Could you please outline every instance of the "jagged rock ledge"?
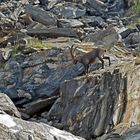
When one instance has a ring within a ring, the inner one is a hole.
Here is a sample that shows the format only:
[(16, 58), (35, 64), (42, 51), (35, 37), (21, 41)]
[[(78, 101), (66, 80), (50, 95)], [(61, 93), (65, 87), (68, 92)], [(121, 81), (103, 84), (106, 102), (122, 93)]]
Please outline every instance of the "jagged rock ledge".
[(87, 139), (100, 136), (105, 133), (111, 132), (114, 126), (118, 125), (120, 123), (127, 123), (130, 128), (132, 121), (135, 125), (139, 123), (139, 114), (137, 110), (140, 108), (139, 101), (139, 96), (138, 92), (140, 87), (138, 82), (140, 79), (139, 75), (140, 69), (140, 65), (136, 65), (135, 60), (126, 62), (123, 61), (118, 64), (114, 64), (110, 67), (106, 67), (105, 69), (96, 71), (91, 74), (86, 78), (85, 76), (81, 77), (73, 78), (75, 79), (65, 81), (61, 86), (60, 90), (61, 96), (56, 102), (53, 106), (48, 114), (50, 118), (54, 117), (54, 123), (57, 120), (63, 124), (63, 129), (73, 133), (73, 134), (78, 135)]

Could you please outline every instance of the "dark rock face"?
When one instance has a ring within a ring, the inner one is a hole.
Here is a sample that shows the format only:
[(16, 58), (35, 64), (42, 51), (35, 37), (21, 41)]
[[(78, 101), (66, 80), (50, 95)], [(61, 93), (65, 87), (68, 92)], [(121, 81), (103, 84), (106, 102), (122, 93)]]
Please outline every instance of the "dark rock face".
[[(139, 80), (139, 66), (135, 65), (134, 62), (129, 62), (127, 63), (123, 63), (118, 66), (115, 66), (115, 69), (109, 68), (105, 70), (107, 71), (94, 72), (94, 75), (90, 75), (88, 78), (84, 77), (77, 78), (67, 81), (62, 84), (60, 89), (61, 93), (60, 99), (54, 105), (48, 114), (50, 117), (52, 116), (62, 124), (64, 129), (73, 133), (74, 134), (84, 137), (88, 139), (99, 136), (112, 130), (112, 132), (108, 134), (104, 135), (103, 139), (112, 138), (124, 138), (120, 136), (133, 124), (137, 124), (139, 121), (139, 114), (137, 110), (138, 106), (139, 95), (137, 94), (139, 89), (138, 78)], [(112, 128), (120, 123), (125, 124), (115, 129), (116, 131)], [(60, 108), (61, 105), (61, 110)], [(138, 130), (133, 130), (136, 131)]]
[(94, 26), (101, 27), (105, 27), (105, 24), (104, 19), (99, 16), (84, 16), (86, 17), (82, 18), (83, 23), (87, 24), (94, 27)]
[(127, 37), (132, 33), (136, 32), (136, 29), (126, 29), (126, 30), (120, 33), (120, 35), (121, 35), (123, 39)]
[(34, 7), (31, 5), (27, 5), (25, 9), (26, 13), (31, 15), (32, 18), (36, 21), (38, 21), (43, 24), (47, 26), (50, 25), (54, 25), (55, 27), (56, 23), (56, 19), (55, 16), (51, 13), (47, 11), (45, 11), (36, 7)]
[(73, 37), (78, 38), (77, 32), (74, 30), (70, 28), (52, 28), (50, 29), (38, 29), (40, 30), (36, 29), (32, 29), (27, 31), (27, 34), (31, 36), (34, 36), (35, 35), (39, 37), (50, 37), (48, 38), (52, 37), (50, 38), (65, 37)]
[[(124, 13), (124, 9), (127, 7), (127, 3), (126, 0), (116, 0), (112, 2), (114, 3), (110, 6), (109, 7), (109, 11), (111, 12), (115, 12), (119, 11), (119, 13)], [(110, 3), (111, 5), (111, 2)]]
[(99, 0), (87, 0), (87, 4), (91, 6), (90, 7), (94, 8), (96, 10), (101, 14), (105, 13), (107, 10), (107, 5), (103, 2)]
[[(75, 66), (63, 67), (61, 69), (61, 66), (66, 64), (70, 62), (67, 62), (69, 58), (68, 53), (65, 53), (66, 50), (63, 50), (59, 48), (55, 48), (46, 51), (46, 50), (39, 52), (35, 52), (31, 54), (27, 57), (23, 57), (22, 59), (18, 56), (13, 59), (13, 58), (9, 59), (6, 63), (5, 67), (3, 68), (7, 71), (5, 72), (1, 72), (1, 78), (4, 79), (0, 81), (0, 91), (7, 94), (11, 99), (15, 101), (25, 98), (25, 102), (30, 100), (34, 98), (37, 99), (37, 98), (46, 96), (49, 97), (54, 96), (59, 94), (59, 89), (61, 82), (72, 78), (76, 76), (76, 75), (80, 75), (83, 71), (83, 66), (79, 64)], [(24, 95), (24, 94), (28, 94), (33, 98), (29, 98), (25, 96)], [(19, 96), (20, 93), (21, 95), (21, 90), (23, 95)]]
[[(88, 139), (92, 137), (100, 136), (101, 135), (107, 131), (108, 127), (112, 125), (113, 119), (113, 114), (115, 110), (115, 107), (119, 99), (119, 96), (124, 102), (122, 106), (121, 105), (120, 116), (123, 114), (125, 108), (126, 92), (126, 82), (127, 78), (124, 74), (124, 76), (120, 73), (119, 69), (115, 69), (112, 73), (108, 72), (103, 73), (98, 75), (90, 76), (89, 76), (87, 80), (85, 77), (74, 79), (70, 81), (67, 81), (62, 84), (60, 89), (61, 93), (61, 105), (63, 109), (58, 116), (62, 115), (61, 122), (63, 125), (65, 130), (67, 130), (77, 135), (79, 135)], [(121, 120), (121, 116), (119, 119), (118, 117), (118, 122), (122, 121)], [(50, 113), (49, 115), (53, 115), (53, 112), (52, 114)], [(59, 110), (55, 111), (59, 112)]]
[(126, 37), (124, 41), (126, 45), (127, 48), (135, 48), (139, 46), (140, 40), (139, 42), (140, 38), (140, 35), (136, 33), (132, 33), (127, 37)]

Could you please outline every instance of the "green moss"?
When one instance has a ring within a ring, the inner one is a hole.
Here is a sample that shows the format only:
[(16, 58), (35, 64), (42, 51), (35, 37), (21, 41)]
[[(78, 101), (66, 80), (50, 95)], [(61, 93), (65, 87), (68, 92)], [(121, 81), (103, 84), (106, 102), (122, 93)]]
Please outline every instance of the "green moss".
[[(54, 47), (53, 43), (48, 43), (41, 40), (34, 38), (30, 38), (32, 39), (28, 39), (28, 46), (25, 46), (31, 48), (41, 49), (45, 48), (50, 49)], [(15, 58), (20, 51), (19, 48), (19, 44), (18, 44), (14, 45), (14, 47), (12, 49), (12, 57)]]
[(18, 50), (18, 46), (16, 44), (13, 48), (12, 53), (12, 57), (14, 57), (15, 58), (19, 51)]
[(31, 38), (33, 39), (29, 39), (28, 42), (28, 47), (35, 48), (39, 48), (37, 49), (41, 48), (40, 49), (46, 48), (51, 49), (49, 48), (55, 47), (50, 43), (48, 43), (43, 41), (36, 38)]
[(140, 15), (140, 0), (137, 0), (139, 1), (135, 4), (137, 5), (134, 5), (133, 10), (135, 14)]
[(0, 62), (0, 69), (3, 69), (5, 65), (5, 62), (1, 61)]
[(134, 29), (136, 24), (134, 23), (132, 23), (126, 26), (126, 27), (130, 29)]
[(125, 14), (126, 17), (131, 17), (132, 20), (130, 24), (126, 26), (129, 28), (134, 28), (136, 24), (139, 24), (140, 22), (140, 0), (137, 0), (135, 3), (135, 5), (129, 8)]

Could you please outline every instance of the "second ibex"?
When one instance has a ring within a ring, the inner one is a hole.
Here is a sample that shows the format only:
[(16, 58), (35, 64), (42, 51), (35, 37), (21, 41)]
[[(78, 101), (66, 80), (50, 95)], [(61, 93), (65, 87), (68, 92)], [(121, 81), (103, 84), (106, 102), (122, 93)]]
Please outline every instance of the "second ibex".
[(74, 43), (70, 48), (70, 53), (73, 60), (73, 63), (76, 64), (78, 62), (83, 64), (85, 69), (85, 74), (88, 74), (88, 71), (90, 64), (94, 63), (96, 59), (99, 59), (100, 60), (102, 64), (102, 68), (104, 68), (104, 60), (102, 59), (108, 59), (109, 63), (109, 67), (111, 63), (110, 61), (110, 57), (106, 56), (104, 56), (104, 54), (106, 51), (106, 49), (100, 48), (93, 48), (92, 51), (89, 52), (84, 54), (85, 55), (80, 56), (76, 56), (74, 53), (77, 47), (74, 48)]

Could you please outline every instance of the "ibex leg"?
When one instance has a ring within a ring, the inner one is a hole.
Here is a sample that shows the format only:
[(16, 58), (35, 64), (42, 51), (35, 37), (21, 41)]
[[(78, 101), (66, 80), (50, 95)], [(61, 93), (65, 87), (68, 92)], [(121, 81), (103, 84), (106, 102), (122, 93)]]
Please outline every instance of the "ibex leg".
[(84, 65), (85, 73), (86, 74), (88, 74), (89, 65)]
[(103, 59), (107, 59), (109, 62), (109, 67), (111, 64), (110, 57), (106, 56), (104, 56)]
[(104, 60), (100, 57), (98, 57), (102, 64), (102, 70), (104, 67)]

